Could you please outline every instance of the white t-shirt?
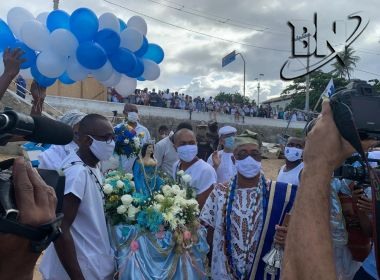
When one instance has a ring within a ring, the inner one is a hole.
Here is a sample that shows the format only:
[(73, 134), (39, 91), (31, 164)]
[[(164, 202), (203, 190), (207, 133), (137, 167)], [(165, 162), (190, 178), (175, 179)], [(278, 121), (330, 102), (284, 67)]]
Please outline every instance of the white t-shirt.
[(300, 180), (300, 173), (302, 170), (304, 166), (304, 164), (302, 161), (300, 164), (291, 170), (287, 171), (284, 171), (285, 165), (282, 166), (279, 173), (276, 181), (294, 185), (299, 186)]
[[(191, 187), (195, 189), (197, 195), (201, 194), (210, 188), (214, 184), (217, 182), (217, 178), (216, 173), (213, 167), (201, 159), (197, 161), (187, 169), (184, 172), (189, 175), (190, 175), (192, 179), (190, 183)], [(176, 178), (177, 171), (179, 171), (179, 167), (180, 161), (177, 161), (174, 165), (172, 174), (173, 178)]]
[[(72, 153), (63, 161), (62, 168), (69, 167), (63, 170), (66, 176), (65, 195), (71, 193), (81, 200), (77, 215), (71, 227), (71, 232), (74, 242), (78, 261), (85, 279), (91, 280), (102, 279), (112, 279), (114, 272), (114, 255), (110, 246), (103, 206), (102, 192), (97, 181), (102, 182), (101, 174), (99, 168), (94, 168), (86, 167), (81, 164), (71, 165), (72, 162), (82, 161), (76, 153)], [(45, 252), (40, 266), (40, 270), (44, 279), (70, 279), (60, 261), (54, 248), (54, 244), (50, 244)], [(89, 170), (95, 174), (91, 175)]]
[(170, 174), (172, 174), (173, 166), (179, 159), (177, 153), (171, 140), (170, 141), (170, 136), (167, 136), (156, 144), (154, 150), (154, 154), (155, 158), (157, 161), (157, 166), (160, 168), (169, 175)]
[[(232, 158), (233, 153), (227, 153), (222, 150), (217, 152), (219, 153), (218, 154), (221, 159), (221, 162), (219, 166), (216, 170), (217, 178), (217, 182), (220, 183), (225, 183), (231, 180), (237, 173), (236, 168), (233, 162), (231, 156)], [(206, 162), (212, 166), (213, 166), (213, 163), (212, 156), (211, 154)]]
[(75, 152), (78, 150), (78, 145), (74, 142), (72, 142), (66, 145), (53, 145), (45, 151), (41, 153), (38, 157), (39, 163), (39, 168), (43, 169), (56, 170), (60, 168), (61, 168), (62, 162), (72, 151)]

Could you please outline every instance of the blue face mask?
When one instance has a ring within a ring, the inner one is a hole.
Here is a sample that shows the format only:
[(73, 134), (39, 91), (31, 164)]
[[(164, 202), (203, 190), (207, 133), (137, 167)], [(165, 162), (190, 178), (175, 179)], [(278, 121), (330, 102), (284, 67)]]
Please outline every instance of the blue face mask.
[(235, 140), (235, 137), (231, 136), (224, 139), (224, 147), (231, 150), (233, 149)]

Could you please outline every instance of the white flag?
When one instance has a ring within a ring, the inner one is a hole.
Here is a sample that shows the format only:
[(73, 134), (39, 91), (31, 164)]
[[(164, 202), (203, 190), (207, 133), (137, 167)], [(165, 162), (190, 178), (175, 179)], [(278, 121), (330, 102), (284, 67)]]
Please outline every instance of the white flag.
[(322, 95), (324, 97), (322, 98), (327, 98), (327, 99), (331, 98), (331, 97), (335, 92), (335, 88), (332, 77), (329, 82)]

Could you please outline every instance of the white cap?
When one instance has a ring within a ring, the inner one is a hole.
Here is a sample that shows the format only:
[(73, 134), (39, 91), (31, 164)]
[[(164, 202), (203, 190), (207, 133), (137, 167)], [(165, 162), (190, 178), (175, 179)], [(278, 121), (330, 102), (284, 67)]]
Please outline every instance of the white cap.
[(231, 126), (223, 126), (225, 127), (221, 127), (218, 132), (219, 137), (221, 137), (221, 136), (230, 134), (237, 133), (237, 129)]

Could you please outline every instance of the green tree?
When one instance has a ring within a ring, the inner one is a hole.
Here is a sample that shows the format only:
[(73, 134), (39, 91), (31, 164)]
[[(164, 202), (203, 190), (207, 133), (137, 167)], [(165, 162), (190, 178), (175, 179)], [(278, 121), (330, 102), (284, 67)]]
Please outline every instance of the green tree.
[(216, 100), (222, 103), (226, 102), (230, 103), (243, 104), (255, 104), (255, 101), (253, 100), (251, 101), (248, 97), (244, 97), (243, 95), (238, 92), (237, 92), (233, 94), (231, 93), (220, 92), (215, 96), (215, 100)]
[[(318, 101), (321, 94), (325, 89), (327, 85), (331, 78), (333, 78), (334, 84), (336, 90), (346, 85), (349, 82), (343, 78), (338, 77), (336, 74), (327, 73), (317, 70), (310, 74), (309, 104), (311, 109), (313, 109)], [(286, 109), (288, 110), (295, 109), (304, 109), (305, 105), (306, 81), (306, 77), (301, 77), (293, 80), (291, 84), (286, 87), (280, 95), (292, 95), (293, 99)], [(317, 108), (318, 112), (320, 109), (320, 104)]]
[(360, 60), (360, 57), (355, 55), (355, 53), (354, 49), (350, 47), (346, 47), (343, 51), (338, 53), (337, 59), (332, 65), (334, 69), (332, 72), (334, 74), (341, 78), (345, 78), (349, 80), (350, 80), (351, 75), (350, 75), (356, 66), (358, 61)]

